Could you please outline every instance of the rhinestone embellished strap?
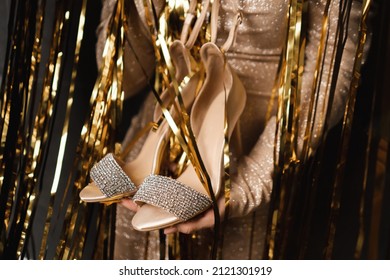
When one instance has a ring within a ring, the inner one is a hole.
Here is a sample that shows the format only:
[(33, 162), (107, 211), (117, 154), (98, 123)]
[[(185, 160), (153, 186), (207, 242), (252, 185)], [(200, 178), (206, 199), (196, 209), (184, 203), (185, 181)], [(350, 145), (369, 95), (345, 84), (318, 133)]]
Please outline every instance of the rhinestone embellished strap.
[(134, 201), (138, 203), (145, 203), (159, 207), (174, 215), (184, 221), (188, 220), (205, 210), (211, 205), (212, 201), (208, 196), (198, 192), (174, 179), (159, 175), (154, 175), (152, 174), (145, 178), (139, 189), (133, 198)]
[(99, 188), (102, 192), (102, 193), (108, 197), (110, 197), (121, 194), (134, 192), (136, 191), (136, 187), (129, 177), (124, 173), (123, 169), (119, 166), (112, 153), (109, 153), (93, 166), (90, 172), (90, 177)]

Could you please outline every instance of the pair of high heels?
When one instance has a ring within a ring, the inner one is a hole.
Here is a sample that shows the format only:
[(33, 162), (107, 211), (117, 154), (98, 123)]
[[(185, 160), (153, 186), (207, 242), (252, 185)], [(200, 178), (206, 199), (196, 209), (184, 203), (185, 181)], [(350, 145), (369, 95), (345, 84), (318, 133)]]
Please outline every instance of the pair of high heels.
[[(163, 228), (188, 220), (209, 209), (212, 204), (210, 195), (196, 169), (197, 164), (189, 164), (182, 174), (175, 179), (160, 175), (156, 171), (161, 160), (161, 155), (169, 134), (169, 126), (164, 120), (158, 129), (150, 132), (138, 157), (133, 161), (126, 164), (108, 155), (91, 170), (92, 185), (87, 186), (80, 194), (81, 200), (92, 202), (90, 193), (101, 191), (102, 195), (93, 197), (93, 202), (104, 202), (120, 199), (124, 197), (133, 196), (133, 200), (141, 206), (131, 221), (135, 230), (146, 231)], [(193, 103), (190, 116), (190, 125), (192, 129), (201, 160), (209, 177), (213, 193), (217, 198), (222, 192), (223, 158), (224, 154), (225, 136), (231, 136), (246, 103), (246, 95), (243, 85), (226, 61), (222, 50), (214, 43), (206, 43), (201, 47), (200, 54), (206, 73), (206, 77), (199, 92)], [(192, 94), (194, 87), (199, 83), (199, 76), (194, 75), (184, 89), (182, 94), (184, 99)], [(227, 43), (231, 44), (232, 36), (228, 37)], [(186, 105), (191, 105), (191, 98), (189, 97)]]
[[(164, 119), (156, 129), (157, 121), (155, 122), (154, 129), (150, 129), (142, 148), (137, 156), (133, 161), (125, 163), (122, 158), (111, 153), (108, 154), (92, 167), (90, 173), (91, 183), (81, 190), (79, 195), (81, 199), (86, 202), (99, 202), (109, 204), (117, 202), (124, 198), (133, 196), (137, 191), (139, 186), (149, 173), (158, 173), (165, 148), (168, 142), (169, 134), (169, 125)], [(176, 80), (180, 81), (189, 74), (191, 66), (190, 64), (188, 50), (181, 41), (175, 41), (171, 46), (170, 51), (176, 71)], [(200, 74), (195, 74), (182, 91), (183, 102), (185, 107), (190, 108), (194, 100), (195, 89), (200, 78)], [(171, 86), (161, 96), (161, 100), (164, 104), (169, 103), (170, 97), (174, 94)], [(162, 114), (160, 105), (156, 105), (154, 112), (154, 120), (158, 120)]]
[[(98, 163), (94, 165), (90, 172), (91, 183), (80, 191), (80, 199), (86, 202), (99, 202), (109, 204), (117, 202), (124, 198), (133, 196), (146, 176), (151, 173), (158, 173), (160, 169), (160, 164), (164, 149), (168, 141), (169, 131), (169, 126), (165, 120), (161, 122), (157, 129), (157, 120), (162, 115), (161, 104), (157, 104), (154, 113), (154, 129), (150, 131), (139, 154), (133, 161), (126, 163), (119, 157), (111, 153), (102, 158)], [(191, 57), (189, 50), (193, 45), (195, 41), (195, 37), (200, 33), (201, 26), (206, 16), (207, 9), (203, 9), (201, 14), (196, 23), (191, 36), (188, 36), (191, 23), (194, 18), (194, 12), (196, 8), (197, 0), (192, 0), (190, 8), (184, 24), (181, 39), (173, 42), (169, 51), (176, 71), (175, 78), (178, 83), (192, 72), (192, 66)], [(200, 79), (200, 73), (196, 73), (182, 92), (184, 106), (188, 109), (191, 107), (195, 97), (195, 90)], [(161, 94), (161, 101), (165, 107), (174, 94), (172, 85)], [(204, 8), (208, 6), (208, 0), (204, 3)]]

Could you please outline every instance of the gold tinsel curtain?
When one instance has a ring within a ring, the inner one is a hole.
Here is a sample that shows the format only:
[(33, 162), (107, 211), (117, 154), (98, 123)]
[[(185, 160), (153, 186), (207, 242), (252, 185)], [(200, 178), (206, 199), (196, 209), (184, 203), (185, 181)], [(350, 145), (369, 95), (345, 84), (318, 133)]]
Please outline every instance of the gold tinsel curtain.
[[(312, 158), (305, 154), (308, 150), (304, 143), (302, 157), (297, 158), (298, 120), (300, 105), (300, 86), (301, 72), (304, 67), (302, 55), (305, 41), (304, 34), (306, 1), (291, 1), (289, 20), (289, 32), (281, 72), (279, 91), (279, 112), (278, 139), (281, 148), (277, 153), (274, 184), (264, 257), (271, 259), (341, 259), (366, 258), (379, 259), (389, 258), (388, 225), (389, 210), (387, 205), (389, 185), (388, 138), (390, 127), (388, 110), (384, 109), (383, 104), (387, 104), (389, 96), (383, 86), (389, 65), (388, 53), (382, 43), (388, 43), (389, 21), (385, 19), (389, 8), (388, 1), (362, 1), (362, 11), (352, 79), (342, 121), (333, 129), (326, 131), (331, 105), (324, 115), (325, 132), (322, 143)], [(337, 29), (335, 51), (333, 59), (333, 72), (329, 80), (330, 86), (327, 93), (330, 103), (333, 98), (344, 47), (345, 38), (348, 34), (348, 21), (353, 1), (339, 1), (339, 24)], [(369, 34), (367, 28), (369, 23), (372, 38), (370, 54), (362, 71), (363, 50)], [(332, 1), (327, 1), (323, 21), (324, 37), (328, 23), (326, 11)], [(316, 88), (313, 88), (311, 103), (315, 104)], [(312, 131), (307, 131), (305, 138), (310, 141)], [(324, 46), (319, 44), (319, 54), (323, 53)], [(312, 106), (313, 114), (320, 109)], [(320, 72), (322, 67), (320, 62), (316, 70)], [(313, 121), (309, 115), (308, 124)], [(370, 11), (372, 18), (368, 17)]]
[(1, 88), (1, 152), (0, 227), (1, 237), (0, 256), (5, 259), (55, 259), (110, 258), (112, 252), (111, 237), (114, 208), (79, 203), (78, 190), (84, 186), (88, 177), (89, 165), (108, 150), (114, 150), (114, 131), (121, 109), (121, 64), (116, 62), (121, 60), (122, 30), (119, 23), (121, 19), (121, 6), (116, 13), (110, 28), (111, 39), (107, 44), (105, 63), (110, 66), (97, 74), (95, 58), (90, 50), (94, 45), (94, 31), (98, 22), (100, 7), (96, 1), (48, 1), (44, 0), (22, 1), (9, 2), (8, 38), (7, 45), (2, 47), (5, 59)]
[[(120, 120), (122, 103), (121, 88), (121, 54), (123, 38), (121, 0), (114, 11), (102, 69), (95, 69), (94, 55), (94, 30), (99, 19), (99, 1), (58, 1), (36, 0), (28, 1), (8, 0), (7, 44), (0, 46), (4, 64), (1, 82), (0, 125), (0, 256), (4, 259), (71, 259), (112, 258), (113, 249), (115, 206), (85, 205), (79, 201), (78, 192), (85, 185), (91, 164), (109, 151), (115, 149), (115, 134)], [(273, 259), (298, 258), (390, 258), (390, 212), (389, 159), (388, 155), (390, 123), (389, 111), (386, 107), (390, 100), (387, 92), (390, 61), (388, 51), (390, 44), (390, 31), (388, 17), (390, 6), (387, 0), (363, 1), (365, 9), (362, 17), (360, 34), (362, 41), (355, 53), (360, 54), (364, 43), (368, 7), (376, 15), (371, 21), (373, 34), (370, 51), (364, 68), (360, 69), (360, 56), (356, 56), (355, 72), (343, 121), (329, 132), (314, 157), (305, 157), (304, 162), (295, 158), (297, 115), (299, 108), (300, 76), (303, 60), (306, 0), (290, 0), (289, 31), (281, 67), (278, 91), (280, 97), (278, 137), (282, 148), (278, 154), (264, 257)], [(351, 2), (347, 0), (340, 3), (339, 40), (342, 43)], [(343, 48), (340, 42), (335, 55), (335, 70)]]

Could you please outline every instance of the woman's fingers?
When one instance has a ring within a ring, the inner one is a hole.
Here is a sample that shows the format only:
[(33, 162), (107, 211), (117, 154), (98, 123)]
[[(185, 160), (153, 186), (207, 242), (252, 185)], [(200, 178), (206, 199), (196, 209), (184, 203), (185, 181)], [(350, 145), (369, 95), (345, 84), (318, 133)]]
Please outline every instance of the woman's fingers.
[(193, 219), (186, 222), (180, 223), (174, 226), (164, 229), (164, 233), (167, 234), (174, 233), (178, 232), (186, 234), (190, 234), (204, 228), (207, 228), (212, 227), (213, 223), (214, 225), (214, 221), (213, 217), (211, 220), (207, 215), (200, 219), (198, 218)]
[[(214, 216), (214, 212), (212, 207), (205, 212), (188, 221), (184, 222), (168, 228), (164, 229), (164, 233), (167, 234), (174, 233), (178, 232), (186, 234), (190, 234), (199, 230), (207, 228), (211, 228), (214, 226), (215, 222)], [(224, 217), (225, 208), (224, 203), (224, 197), (221, 197), (218, 201), (219, 206), (219, 210), (222, 221)]]
[(119, 203), (121, 204), (128, 209), (134, 212), (137, 212), (139, 207), (133, 200), (129, 199), (124, 199)]
[[(199, 215), (188, 221), (177, 224), (168, 228), (164, 229), (164, 234), (169, 234), (178, 232), (186, 234), (190, 234), (199, 230), (207, 228), (213, 228), (215, 221), (214, 216), (214, 212), (212, 208), (211, 208)], [(138, 211), (139, 207), (133, 200), (129, 199), (124, 199), (119, 203), (131, 211), (136, 212)], [(218, 201), (219, 207), (219, 211), (222, 219), (223, 219), (225, 207), (224, 204), (224, 199), (222, 196)]]

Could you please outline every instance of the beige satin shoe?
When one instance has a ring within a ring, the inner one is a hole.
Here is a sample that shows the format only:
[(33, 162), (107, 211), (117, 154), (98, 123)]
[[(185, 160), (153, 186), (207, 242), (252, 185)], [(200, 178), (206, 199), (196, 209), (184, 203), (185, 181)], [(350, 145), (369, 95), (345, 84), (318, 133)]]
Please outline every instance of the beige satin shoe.
[[(156, 130), (150, 130), (148, 135), (139, 154), (133, 161), (125, 163), (119, 157), (112, 154), (108, 154), (97, 163), (93, 167), (90, 172), (91, 183), (81, 190), (79, 195), (81, 200), (88, 202), (93, 202), (112, 203), (117, 202), (126, 197), (131, 197), (137, 190), (137, 186), (140, 185), (147, 175), (159, 172), (161, 161), (168, 139), (170, 131), (168, 123), (164, 119)], [(176, 80), (180, 81), (189, 74), (190, 61), (188, 57), (188, 49), (180, 42), (174, 42), (171, 47), (170, 51), (176, 71)], [(186, 86), (181, 93), (185, 107), (189, 109), (194, 101), (195, 95), (195, 91), (198, 86), (199, 75), (195, 74), (193, 78)], [(163, 103), (168, 103), (170, 98), (174, 93), (170, 92), (174, 88), (170, 88), (161, 95)], [(155, 120), (162, 116), (160, 105), (156, 105), (155, 114)]]
[[(221, 194), (223, 170), (222, 164), (223, 160), (223, 152), (225, 141), (225, 124), (229, 124), (227, 134), (229, 138), (244, 109), (246, 101), (246, 94), (242, 83), (226, 61), (223, 52), (215, 43), (206, 43), (201, 48), (200, 53), (206, 72), (206, 78), (200, 92), (195, 101), (191, 111), (190, 122), (202, 160), (211, 180), (211, 185), (216, 198)], [(210, 208), (212, 201), (195, 171), (194, 167), (190, 164), (184, 172), (176, 179), (158, 175), (151, 175), (146, 178), (132, 199), (141, 206), (133, 218), (132, 223), (134, 229), (141, 231), (147, 231), (164, 228), (190, 219)], [(228, 46), (233, 41), (230, 35)]]
[[(91, 183), (81, 190), (79, 195), (81, 200), (88, 202), (100, 202), (110, 204), (119, 201), (124, 198), (133, 196), (139, 186), (148, 175), (159, 173), (161, 163), (163, 155), (170, 133), (168, 122), (164, 119), (161, 123), (158, 129), (150, 131), (142, 148), (136, 159), (127, 163), (123, 162), (120, 158), (112, 154), (106, 155), (103, 159), (93, 166), (90, 172)], [(176, 70), (175, 77), (177, 82), (179, 83), (193, 72), (190, 51), (200, 31), (203, 22), (206, 16), (207, 10), (204, 9), (195, 24), (189, 37), (188, 35), (194, 12), (189, 13), (186, 19), (181, 39), (173, 42), (169, 49), (173, 65)], [(199, 83), (203, 73), (196, 72), (182, 90), (181, 95), (185, 109), (190, 110), (199, 87)], [(166, 105), (175, 93), (172, 85), (161, 96), (162, 102)], [(162, 114), (161, 107), (157, 103), (154, 115), (155, 120), (159, 118)], [(191, 3), (191, 10), (195, 10), (197, 1), (193, 0)], [(173, 109), (170, 111), (173, 118), (177, 117), (177, 113)], [(208, 1), (203, 5), (208, 6)]]

